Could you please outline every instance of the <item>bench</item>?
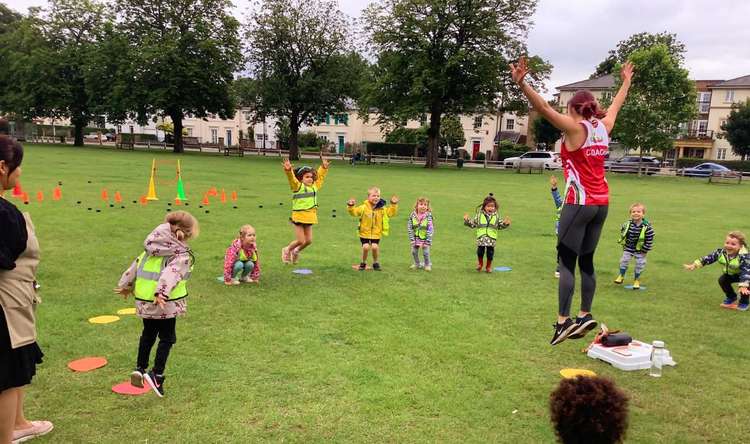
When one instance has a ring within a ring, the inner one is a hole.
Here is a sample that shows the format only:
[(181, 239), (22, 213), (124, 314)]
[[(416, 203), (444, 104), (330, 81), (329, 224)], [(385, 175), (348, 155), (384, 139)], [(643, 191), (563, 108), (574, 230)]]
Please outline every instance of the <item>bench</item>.
[(718, 171), (714, 171), (709, 177), (708, 183), (732, 183), (741, 184), (742, 178), (742, 173), (735, 171), (724, 172)]
[(543, 174), (544, 170), (544, 166), (536, 166), (529, 164), (523, 165), (525, 164), (519, 163), (517, 167), (514, 169), (516, 169), (516, 173), (520, 173), (525, 172), (529, 174), (531, 174), (535, 172), (539, 174)]
[(224, 156), (229, 156), (232, 154), (236, 154), (240, 157), (244, 157), (244, 148), (240, 146), (225, 146), (223, 149)]

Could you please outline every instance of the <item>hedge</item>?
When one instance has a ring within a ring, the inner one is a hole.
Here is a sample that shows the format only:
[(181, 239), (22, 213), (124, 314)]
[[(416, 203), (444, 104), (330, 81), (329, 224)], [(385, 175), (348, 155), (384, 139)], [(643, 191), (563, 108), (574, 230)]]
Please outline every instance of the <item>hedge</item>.
[(366, 142), (366, 151), (371, 154), (380, 155), (410, 156), (414, 155), (416, 148), (418, 157), (425, 157), (425, 150), (422, 148), (417, 149), (418, 144), (400, 143), (370, 142)]
[(680, 158), (676, 160), (676, 168), (688, 168), (693, 167), (702, 163), (710, 162), (722, 165), (732, 170), (746, 172), (750, 172), (750, 160), (742, 161), (713, 160), (697, 158)]
[[(158, 142), (158, 138), (155, 134), (137, 133), (132, 133), (132, 135), (137, 143), (144, 142)], [(122, 143), (131, 143), (131, 133), (124, 133), (120, 133)]]

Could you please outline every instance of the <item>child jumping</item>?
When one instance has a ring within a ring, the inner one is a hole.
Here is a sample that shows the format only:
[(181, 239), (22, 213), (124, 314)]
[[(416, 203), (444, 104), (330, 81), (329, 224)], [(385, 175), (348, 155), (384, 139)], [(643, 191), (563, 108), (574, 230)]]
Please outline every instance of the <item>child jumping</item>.
[[(164, 223), (156, 227), (148, 236), (144, 242), (144, 251), (138, 256), (124, 273), (114, 291), (125, 298), (132, 293), (135, 297), (136, 313), (143, 321), (143, 329), (139, 343), (136, 367), (131, 374), (131, 385), (143, 387), (144, 380), (159, 397), (164, 397), (164, 370), (171, 349), (176, 340), (175, 326), (177, 317), (185, 313), (187, 306), (186, 299), (188, 295), (186, 283), (191, 274), (195, 259), (186, 242), (199, 234), (199, 226), (197, 220), (189, 213), (182, 211), (176, 211), (167, 215)], [(159, 341), (153, 367), (147, 372), (151, 350), (158, 335)]]
[(506, 217), (501, 220), (497, 213), (498, 205), (491, 192), (477, 208), (477, 212), (473, 218), (469, 218), (468, 213), (464, 215), (464, 225), (472, 228), (476, 228), (477, 250), (477, 254), (478, 262), (476, 270), (481, 272), (483, 267), (485, 267), (484, 260), (485, 252), (487, 258), (485, 272), (492, 273), (492, 262), (494, 258), (494, 250), (499, 230), (507, 228), (511, 225), (510, 217)]
[(355, 206), (356, 202), (353, 197), (347, 202), (348, 212), (351, 216), (359, 217), (359, 235), (362, 248), (362, 260), (359, 265), (359, 271), (365, 271), (369, 252), (372, 251), (372, 268), (376, 271), (381, 271), (379, 260), (379, 243), (382, 236), (388, 234), (389, 226), (389, 218), (394, 217), (397, 213), (399, 199), (395, 195), (391, 197), (390, 206), (386, 207), (386, 201), (380, 197), (381, 193), (380, 189), (376, 187), (371, 187), (368, 191), (368, 198), (361, 205)]
[(244, 225), (240, 228), (239, 235), (226, 250), (224, 265), (224, 283), (227, 285), (238, 285), (242, 282), (249, 283), (257, 283), (260, 275), (260, 266), (256, 241), (256, 233), (254, 228), (250, 225)]
[[(556, 237), (559, 233), (560, 216), (563, 204), (562, 199), (557, 187), (558, 185), (557, 178), (554, 176), (550, 176), (550, 189), (552, 198), (556, 208), (555, 227), (555, 233)], [(556, 262), (556, 266), (555, 277), (558, 278), (560, 277), (559, 268), (559, 254)]]
[[(429, 199), (420, 196), (415, 203), (414, 210), (411, 214), (407, 223), (407, 227), (414, 264), (410, 265), (410, 269), (419, 269), (423, 268), (426, 271), (431, 271), (430, 249), (434, 232), (434, 228)], [(424, 264), (420, 264), (419, 251), (421, 247), (424, 259)]]
[(635, 258), (635, 263), (634, 280), (632, 288), (636, 290), (640, 289), (640, 277), (646, 266), (646, 255), (653, 248), (654, 231), (652, 225), (645, 219), (646, 207), (641, 203), (635, 203), (630, 206), (630, 220), (624, 223), (621, 227), (620, 237), (618, 243), (623, 244), (623, 253), (620, 262), (619, 274), (613, 283), (622, 284), (629, 264), (631, 259)]
[(284, 160), (283, 167), (293, 193), (292, 200), (292, 214), (289, 221), (294, 225), (296, 238), (282, 249), (281, 256), (283, 264), (297, 263), (300, 252), (312, 243), (312, 226), (318, 223), (317, 213), (318, 201), (317, 193), (322, 186), (330, 165), (329, 161), (324, 159), (321, 151), (320, 156), (322, 165), (316, 170), (308, 166), (297, 168), (293, 173), (293, 167), (288, 158)]
[[(691, 271), (718, 261), (723, 267), (723, 272), (718, 281), (719, 285), (724, 292), (726, 297), (721, 306), (726, 308), (744, 311), (748, 310), (750, 299), (750, 257), (748, 251), (746, 237), (742, 232), (732, 231), (727, 234), (723, 248), (718, 249), (711, 253), (689, 264), (685, 264), (684, 268)], [(732, 283), (737, 283), (741, 294), (739, 304), (737, 304), (737, 295), (732, 287)]]

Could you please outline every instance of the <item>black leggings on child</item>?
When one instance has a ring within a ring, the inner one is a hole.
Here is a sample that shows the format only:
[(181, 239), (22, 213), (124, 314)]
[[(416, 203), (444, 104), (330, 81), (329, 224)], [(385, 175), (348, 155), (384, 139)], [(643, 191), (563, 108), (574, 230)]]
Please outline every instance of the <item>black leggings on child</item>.
[(137, 361), (137, 367), (145, 370), (148, 368), (150, 353), (158, 335), (159, 339), (153, 369), (154, 373), (160, 375), (164, 373), (166, 362), (172, 346), (176, 343), (176, 318), (168, 319), (143, 319), (143, 330), (140, 338)]
[(720, 286), (723, 291), (728, 298), (735, 298), (738, 296), (732, 286), (733, 283), (738, 283), (740, 279), (739, 278), (739, 274), (733, 275), (726, 274), (722, 274), (718, 280)]
[(493, 246), (478, 246), (477, 249), (477, 256), (480, 261), (482, 260), (484, 256), (486, 250), (486, 255), (488, 260), (491, 261), (494, 259), (494, 253), (495, 247)]

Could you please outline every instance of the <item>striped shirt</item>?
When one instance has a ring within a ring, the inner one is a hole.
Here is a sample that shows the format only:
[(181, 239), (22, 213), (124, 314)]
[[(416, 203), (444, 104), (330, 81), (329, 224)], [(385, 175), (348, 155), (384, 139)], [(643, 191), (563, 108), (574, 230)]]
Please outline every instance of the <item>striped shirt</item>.
[(647, 252), (651, 250), (653, 246), (654, 234), (653, 227), (647, 223), (645, 224), (646, 228), (644, 238), (644, 242), (643, 246), (640, 250), (636, 250), (637, 243), (640, 235), (641, 230), (644, 224), (642, 220), (640, 224), (637, 224), (631, 220), (623, 223), (621, 230), (627, 230), (623, 244), (623, 249), (631, 253), (640, 252)]

